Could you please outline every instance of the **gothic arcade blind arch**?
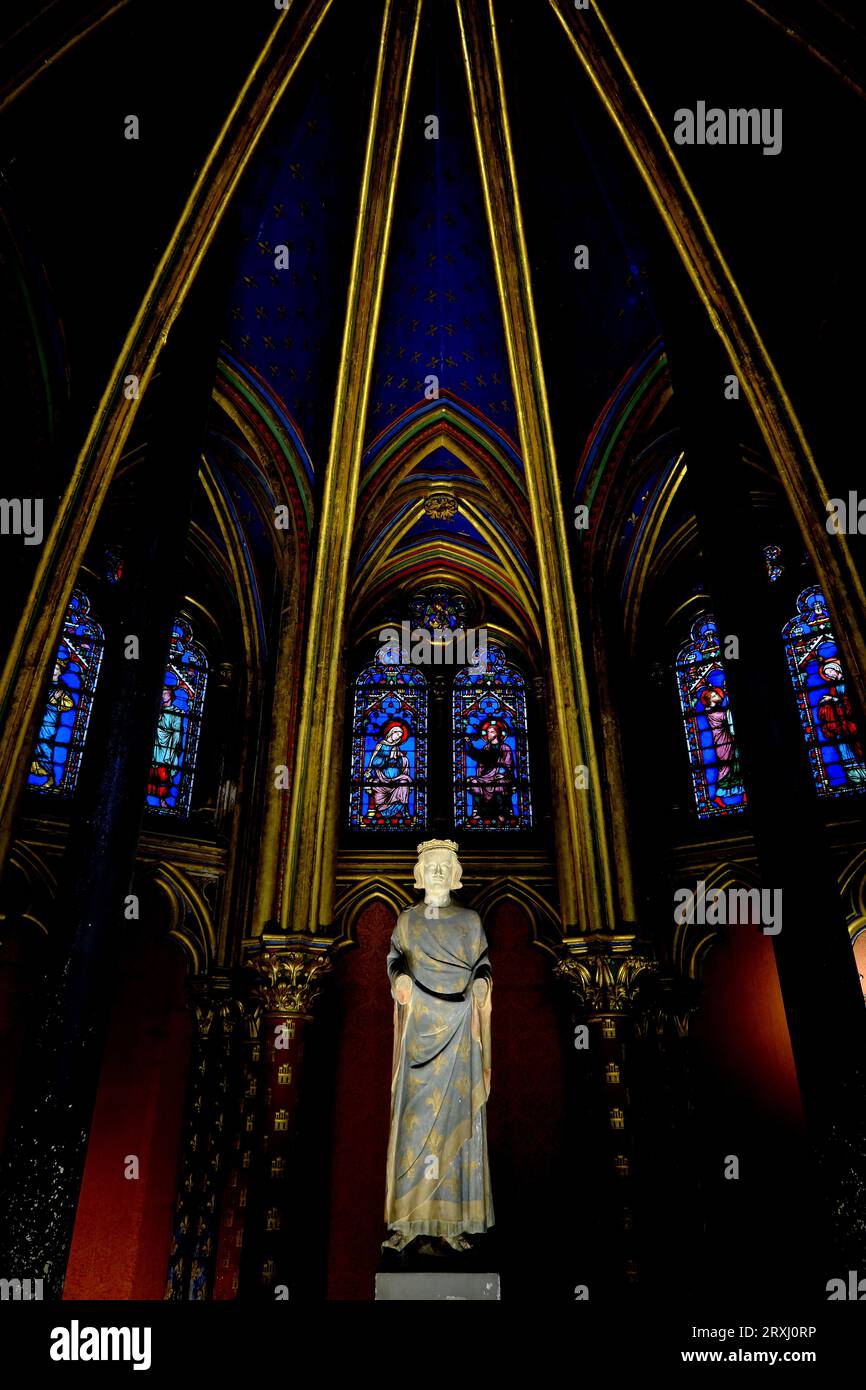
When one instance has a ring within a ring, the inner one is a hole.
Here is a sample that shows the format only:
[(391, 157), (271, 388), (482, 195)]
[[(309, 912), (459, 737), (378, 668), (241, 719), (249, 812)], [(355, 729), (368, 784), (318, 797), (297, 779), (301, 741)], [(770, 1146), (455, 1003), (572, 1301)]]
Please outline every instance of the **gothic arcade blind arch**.
[(208, 661), (205, 649), (195, 640), (190, 623), (178, 617), (173, 625), (167, 667), (164, 678), (161, 708), (157, 723), (147, 787), (147, 807), (157, 813), (185, 818), (189, 811), (207, 682)]
[(104, 632), (99, 623), (90, 616), (88, 596), (76, 588), (72, 593), (55, 659), (54, 668), (28, 775), (29, 788), (42, 793), (71, 797), (76, 785), (104, 648)]
[(812, 585), (801, 592), (797, 601), (797, 612), (783, 630), (785, 649), (814, 780), (819, 795), (825, 797), (845, 795), (866, 789), (866, 770), (861, 739), (846, 690), (845, 671), (820, 586)]
[(427, 734), (427, 681), (419, 667), (410, 664), (408, 653), (388, 645), (379, 649), (372, 664), (363, 669), (355, 680), (351, 751), (349, 822), (351, 828), (402, 831), (426, 826)]
[(457, 673), (453, 688), (453, 731), (454, 827), (469, 830), (524, 830), (532, 828), (532, 811), (526, 705), (525, 677), (507, 658), (502, 647), (489, 642), (484, 670), (468, 666)]

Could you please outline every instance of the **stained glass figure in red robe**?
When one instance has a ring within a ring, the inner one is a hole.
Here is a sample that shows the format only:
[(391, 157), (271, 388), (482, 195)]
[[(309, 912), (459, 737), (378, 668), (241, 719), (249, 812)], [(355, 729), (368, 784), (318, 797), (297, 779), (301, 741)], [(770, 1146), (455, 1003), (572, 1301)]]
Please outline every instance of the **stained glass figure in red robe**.
[(863, 762), (863, 750), (850, 701), (846, 693), (841, 661), (834, 656), (819, 665), (820, 677), (829, 684), (818, 704), (817, 717), (826, 741), (835, 748), (848, 782), (858, 786), (866, 785), (866, 767)]
[(797, 705), (817, 793), (823, 797), (855, 795), (866, 791), (866, 766), (863, 759), (863, 742), (846, 688), (845, 665), (836, 640), (823, 592), (819, 585), (811, 585), (798, 595), (796, 615), (783, 628), (786, 655), (797, 698)]

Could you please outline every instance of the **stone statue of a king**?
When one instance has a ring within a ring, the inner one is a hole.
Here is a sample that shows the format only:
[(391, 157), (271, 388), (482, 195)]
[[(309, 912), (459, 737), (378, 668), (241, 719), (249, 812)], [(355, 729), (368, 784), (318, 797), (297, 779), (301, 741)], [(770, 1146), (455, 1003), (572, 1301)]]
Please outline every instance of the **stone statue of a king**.
[(393, 933), (387, 964), (394, 1004), (394, 1042), (385, 1213), (390, 1235), (382, 1248), (400, 1249), (417, 1236), (442, 1237), (457, 1250), (470, 1248), (468, 1236), (486, 1231), (494, 1222), (486, 1140), (486, 1109), (491, 1077), (490, 1029), (492, 990), (487, 944), (479, 915), (450, 900), (450, 890), (461, 886), (462, 872), (453, 840), (430, 840), (419, 845), (414, 884), (424, 890), (424, 902), (401, 912)]

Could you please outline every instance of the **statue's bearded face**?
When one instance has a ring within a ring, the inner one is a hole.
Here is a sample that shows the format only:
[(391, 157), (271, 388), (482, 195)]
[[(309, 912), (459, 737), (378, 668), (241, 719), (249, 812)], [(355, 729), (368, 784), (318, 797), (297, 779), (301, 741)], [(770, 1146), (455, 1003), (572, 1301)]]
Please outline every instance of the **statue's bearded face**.
[(449, 851), (432, 850), (425, 853), (423, 857), (422, 868), (423, 887), (428, 890), (437, 891), (451, 889), (453, 877), (452, 856)]

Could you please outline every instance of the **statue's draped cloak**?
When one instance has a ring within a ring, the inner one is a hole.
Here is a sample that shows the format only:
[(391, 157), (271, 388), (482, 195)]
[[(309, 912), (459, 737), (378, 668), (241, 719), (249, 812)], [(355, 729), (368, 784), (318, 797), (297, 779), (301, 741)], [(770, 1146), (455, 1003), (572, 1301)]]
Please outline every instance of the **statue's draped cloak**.
[[(494, 1224), (486, 1143), (486, 1108), (491, 1076), (490, 1022), (492, 995), (486, 938), (477, 914), (451, 903), (427, 919), (423, 905), (402, 912), (392, 936), (387, 968), (393, 985), (400, 973), (412, 978), (411, 994), (406, 1005), (395, 1002), (390, 1136), (388, 1149), (385, 1215), (388, 1229), (442, 1236), (482, 1232)], [(487, 978), (488, 990), (482, 1006), (473, 998), (472, 983)]]

